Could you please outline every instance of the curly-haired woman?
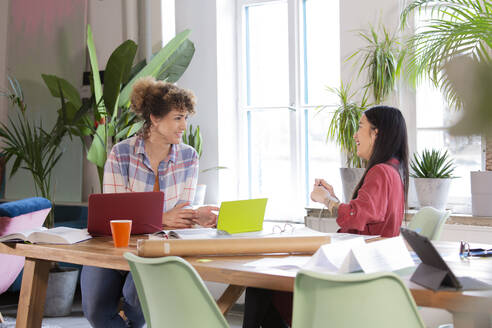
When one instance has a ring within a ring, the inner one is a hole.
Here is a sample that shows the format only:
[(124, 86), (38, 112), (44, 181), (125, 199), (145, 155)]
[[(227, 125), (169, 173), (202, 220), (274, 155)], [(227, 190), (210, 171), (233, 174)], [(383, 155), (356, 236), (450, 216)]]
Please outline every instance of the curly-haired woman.
[[(104, 168), (103, 193), (158, 191), (164, 192), (164, 203), (162, 219), (163, 226), (167, 228), (190, 228), (197, 222), (203, 226), (212, 226), (216, 224), (217, 216), (212, 212), (219, 208), (209, 206), (201, 207), (196, 210), (188, 208), (194, 197), (198, 174), (198, 155), (192, 147), (181, 143), (182, 134), (186, 130), (188, 117), (194, 113), (195, 97), (190, 91), (182, 89), (174, 85), (149, 77), (138, 80), (134, 85), (131, 97), (132, 110), (144, 120), (143, 129), (135, 136), (122, 141), (113, 146)], [(130, 272), (88, 266), (84, 266), (81, 275), (82, 303), (84, 313), (93, 327), (142, 327), (145, 323), (132, 277)], [(127, 323), (118, 313), (121, 296), (123, 299), (123, 308)]]

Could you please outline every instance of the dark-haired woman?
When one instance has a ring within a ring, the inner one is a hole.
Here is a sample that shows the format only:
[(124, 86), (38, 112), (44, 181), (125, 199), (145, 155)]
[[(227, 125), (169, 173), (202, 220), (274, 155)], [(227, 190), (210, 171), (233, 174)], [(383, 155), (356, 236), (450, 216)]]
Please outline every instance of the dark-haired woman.
[[(104, 193), (163, 191), (165, 195), (162, 220), (163, 226), (167, 228), (190, 228), (197, 222), (204, 226), (214, 226), (218, 217), (211, 211), (219, 208), (207, 206), (195, 210), (188, 207), (194, 196), (198, 175), (198, 155), (192, 147), (181, 143), (182, 134), (186, 129), (188, 117), (194, 113), (194, 98), (193, 94), (172, 84), (159, 81), (149, 77), (138, 80), (134, 85), (131, 97), (132, 110), (144, 120), (144, 126), (139, 134), (114, 145), (105, 165), (103, 188)], [(135, 287), (131, 274), (126, 271), (122, 271), (88, 266), (84, 266), (81, 275), (82, 305), (85, 316), (93, 327), (142, 327), (145, 323)], [(120, 299), (126, 319), (119, 315)]]
[[(404, 215), (408, 190), (408, 147), (406, 123), (400, 111), (395, 108), (384, 106), (376, 106), (365, 111), (360, 119), (358, 131), (354, 136), (357, 146), (357, 155), (367, 161), (367, 167), (353, 194), (352, 200), (345, 204), (339, 202), (331, 185), (321, 179), (316, 179), (311, 195), (311, 199), (316, 202), (322, 203), (330, 209), (338, 208), (337, 223), (340, 227), (339, 232), (351, 233), (365, 235), (380, 235), (384, 237), (393, 237), (399, 235), (399, 231)], [(246, 295), (245, 313), (243, 327), (284, 327), (290, 322), (292, 303), (292, 294), (273, 292), (262, 289), (247, 288)]]

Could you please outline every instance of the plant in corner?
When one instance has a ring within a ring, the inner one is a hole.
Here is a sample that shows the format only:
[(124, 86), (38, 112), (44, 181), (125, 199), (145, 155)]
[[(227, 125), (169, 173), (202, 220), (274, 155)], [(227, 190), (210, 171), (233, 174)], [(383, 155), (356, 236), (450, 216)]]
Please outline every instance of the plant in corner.
[(414, 154), (410, 167), (413, 172), (410, 175), (414, 180), (420, 207), (427, 206), (432, 206), (440, 210), (445, 208), (447, 201), (450, 182), (453, 177), (454, 168), (453, 160), (450, 159), (447, 151), (443, 152), (433, 149), (431, 150), (423, 150), (421, 154)]
[[(18, 111), (17, 115), (15, 120), (9, 117), (8, 125), (4, 123), (0, 123), (0, 139), (4, 144), (2, 152), (7, 163), (10, 159), (15, 159), (10, 174), (10, 178), (17, 172), (19, 168), (29, 171), (33, 177), (35, 190), (37, 195), (48, 199), (53, 203), (54, 189), (52, 171), (62, 155), (64, 151), (60, 148), (60, 144), (66, 132), (62, 120), (58, 120), (51, 130), (45, 130), (41, 121), (31, 121), (27, 116), (27, 107), (20, 84), (16, 79), (9, 77), (10, 87), (9, 91), (0, 93), (0, 95), (7, 96), (12, 104)], [(48, 228), (54, 227), (54, 212), (51, 210), (44, 224)], [(65, 108), (62, 104), (61, 112), (65, 112)]]
[(416, 0), (408, 4), (401, 14), (402, 27), (406, 28), (406, 22), (412, 15), (425, 13), (427, 17), (408, 42), (409, 58), (406, 70), (415, 83), (424, 77), (430, 80), (442, 93), (450, 106), (456, 109), (465, 109), (461, 120), (449, 130), (452, 135), (483, 135), (482, 141), (485, 145), (485, 171), (471, 172), (472, 214), (478, 216), (492, 216), (492, 207), (489, 200), (492, 195), (489, 186), (492, 179), (492, 141), (490, 127), (492, 120), (492, 114), (490, 110), (490, 77), (492, 73), (492, 59), (490, 55), (492, 50), (492, 2), (488, 0), (482, 1), (460, 0)]
[[(340, 148), (342, 152), (346, 157), (346, 168), (341, 168), (340, 171), (342, 178), (344, 196), (345, 200), (351, 199), (352, 193), (356, 185), (362, 176), (365, 164), (362, 159), (357, 156), (357, 147), (354, 139), (354, 135), (358, 129), (359, 121), (363, 112), (367, 107), (367, 91), (362, 95), (362, 99), (360, 104), (352, 100), (357, 92), (350, 93), (351, 83), (345, 85), (342, 81), (339, 88), (326, 87), (328, 91), (336, 95), (339, 99), (339, 103), (336, 107), (327, 132), (326, 141), (334, 141)], [(330, 107), (326, 106), (321, 106), (316, 109), (320, 111)]]
[(400, 43), (395, 36), (390, 34), (384, 25), (380, 24), (379, 30), (371, 26), (369, 32), (359, 32), (358, 35), (367, 42), (367, 45), (361, 48), (351, 55), (346, 61), (357, 58), (362, 61), (359, 68), (358, 77), (363, 71), (367, 71), (367, 83), (364, 87), (370, 90), (374, 98), (375, 104), (382, 104), (388, 96), (395, 88), (397, 79), (400, 73), (403, 61), (405, 57), (405, 51), (400, 51), (399, 47)]

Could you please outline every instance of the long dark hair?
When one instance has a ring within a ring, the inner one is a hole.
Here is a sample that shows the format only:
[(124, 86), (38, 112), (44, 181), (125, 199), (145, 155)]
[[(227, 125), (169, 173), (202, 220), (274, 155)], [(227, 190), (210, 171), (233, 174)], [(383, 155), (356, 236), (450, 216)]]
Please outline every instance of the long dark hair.
[(385, 163), (392, 158), (396, 158), (400, 162), (398, 170), (404, 186), (405, 208), (407, 207), (409, 176), (408, 161), (408, 141), (406, 124), (403, 116), (399, 110), (395, 108), (387, 106), (375, 106), (363, 112), (371, 125), (378, 130), (377, 136), (374, 143), (372, 155), (368, 161), (366, 169), (360, 181), (354, 191), (352, 198), (353, 200), (358, 196), (358, 192), (364, 182), (365, 177), (368, 171), (374, 166), (381, 163)]

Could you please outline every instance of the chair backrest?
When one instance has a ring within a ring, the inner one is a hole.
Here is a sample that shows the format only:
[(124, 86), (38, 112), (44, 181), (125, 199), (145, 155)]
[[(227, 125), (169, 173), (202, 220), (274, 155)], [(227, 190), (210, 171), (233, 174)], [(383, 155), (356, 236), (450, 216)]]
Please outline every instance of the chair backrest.
[(387, 273), (365, 274), (361, 273), (337, 275), (320, 273), (301, 270), (297, 275), (295, 279), (292, 328), (311, 327), (376, 327), (380, 328), (391, 327), (405, 328), (410, 327), (425, 327), (418, 313), (414, 300), (403, 282), (394, 273)]
[(157, 258), (143, 258), (128, 252), (123, 255), (128, 261), (148, 328), (165, 326), (169, 327), (229, 327), (226, 320), (221, 313), (215, 301), (192, 266), (181, 258), (172, 256)]
[(442, 231), (445, 223), (447, 219), (450, 215), (452, 211), (439, 211), (432, 207), (423, 207), (417, 212), (409, 223), (408, 228), (415, 231), (431, 240), (439, 240)]
[[(35, 197), (0, 204), (0, 236), (41, 227), (51, 209), (51, 202), (45, 198)], [(4, 254), (0, 254), (0, 280), (0, 294), (6, 291), (15, 280), (21, 271), (24, 265), (25, 257)]]

